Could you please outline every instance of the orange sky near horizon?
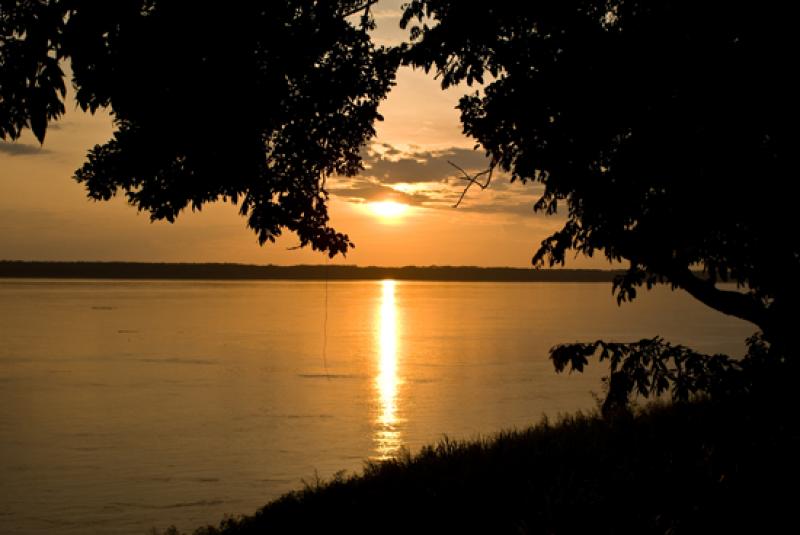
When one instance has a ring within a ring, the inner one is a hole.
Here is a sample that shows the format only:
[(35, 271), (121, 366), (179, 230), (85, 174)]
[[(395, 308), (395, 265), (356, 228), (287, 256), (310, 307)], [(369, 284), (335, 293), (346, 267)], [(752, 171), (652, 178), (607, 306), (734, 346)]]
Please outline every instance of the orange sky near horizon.
[[(403, 67), (398, 74), (396, 86), (379, 110), (386, 119), (377, 125), (378, 134), (365, 157), (366, 168), (358, 177), (329, 180), (331, 226), (348, 234), (357, 246), (344, 258), (339, 256), (330, 262), (363, 265), (466, 265), (526, 267), (540, 241), (560, 226), (563, 219), (531, 212), (541, 185), (510, 183), (507, 177), (497, 176), (488, 190), (471, 189), (459, 208), (451, 207), (464, 186), (448, 159), (470, 171), (481, 170), (487, 162), (480, 151), (472, 151), (474, 141), (463, 136), (455, 104), (468, 87), (442, 91), (433, 75)], [(154, 222), (120, 198), (98, 203), (87, 199), (83, 187), (71, 178), (91, 146), (107, 141), (113, 130), (108, 113), (82, 114), (68, 95), (66, 116), (50, 126), (42, 148), (28, 131), (16, 143), (0, 143), (0, 259), (184, 262), (229, 262), (263, 264), (325, 264), (327, 256), (307, 249), (295, 250), (297, 238), (288, 232), (275, 243), (260, 247), (233, 205), (221, 203), (209, 205), (200, 212), (185, 211), (174, 224)], [(392, 44), (404, 37), (398, 26), (401, 0), (382, 0), (374, 12), (378, 26), (374, 37), (379, 43)], [(410, 205), (396, 217), (378, 213), (368, 203), (378, 201), (395, 201)], [(577, 258), (567, 267), (606, 267), (605, 261)]]

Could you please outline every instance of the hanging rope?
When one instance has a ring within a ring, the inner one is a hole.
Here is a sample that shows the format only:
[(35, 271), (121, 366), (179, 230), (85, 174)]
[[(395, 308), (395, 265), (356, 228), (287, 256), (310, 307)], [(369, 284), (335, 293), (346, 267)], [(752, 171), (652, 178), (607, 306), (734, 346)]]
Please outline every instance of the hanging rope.
[(323, 334), (322, 351), (323, 364), (326, 378), (330, 381), (330, 376), (327, 364), (327, 340), (328, 318), (328, 295), (329, 287), (328, 289), (329, 277), (329, 259), (326, 259), (325, 271), (324, 288)]

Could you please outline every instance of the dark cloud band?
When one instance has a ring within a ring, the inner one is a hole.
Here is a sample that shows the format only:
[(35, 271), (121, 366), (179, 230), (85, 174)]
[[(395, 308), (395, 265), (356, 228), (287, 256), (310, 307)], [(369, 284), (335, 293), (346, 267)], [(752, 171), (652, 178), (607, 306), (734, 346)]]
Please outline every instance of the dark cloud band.
[(451, 148), (440, 151), (426, 151), (404, 152), (388, 144), (382, 144), (379, 151), (371, 151), (365, 156), (364, 161), (366, 168), (361, 175), (373, 177), (385, 184), (436, 182), (444, 182), (460, 173), (447, 161), (449, 161), (468, 171), (475, 171), (487, 169), (490, 162), (482, 152), (474, 150), (459, 148)]
[(0, 153), (13, 156), (41, 155), (50, 153), (50, 151), (38, 146), (21, 143), (0, 141)]

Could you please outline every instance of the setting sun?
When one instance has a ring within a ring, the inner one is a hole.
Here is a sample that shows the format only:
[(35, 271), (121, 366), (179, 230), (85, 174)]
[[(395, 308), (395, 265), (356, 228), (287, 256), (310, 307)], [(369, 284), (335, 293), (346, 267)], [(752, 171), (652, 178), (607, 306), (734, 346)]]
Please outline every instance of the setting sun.
[(409, 209), (408, 205), (392, 201), (383, 201), (379, 202), (372, 202), (367, 205), (373, 214), (378, 216), (383, 219), (394, 219), (404, 214)]

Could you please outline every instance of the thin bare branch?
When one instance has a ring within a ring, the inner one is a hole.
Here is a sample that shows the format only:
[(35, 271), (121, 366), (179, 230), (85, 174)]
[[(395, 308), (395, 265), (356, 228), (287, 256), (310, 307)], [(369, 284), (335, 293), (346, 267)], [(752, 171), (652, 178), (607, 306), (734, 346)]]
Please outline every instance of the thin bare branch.
[[(474, 175), (469, 175), (463, 168), (448, 160), (449, 164), (461, 172), (465, 176), (456, 178), (467, 181), (468, 183), (462, 192), (458, 200), (453, 207), (457, 208), (460, 204), (468, 191), (473, 185), (477, 185), (482, 190), (488, 188), (491, 182), (494, 167), (493, 163), (488, 169)], [(488, 175), (485, 183), (480, 182), (480, 178), (485, 175)]]
[(363, 16), (368, 16), (370, 7), (378, 2), (378, 0), (369, 0), (363, 4), (350, 10), (350, 11), (343, 13), (343, 17), (345, 18), (355, 14), (361, 11), (365, 11)]

